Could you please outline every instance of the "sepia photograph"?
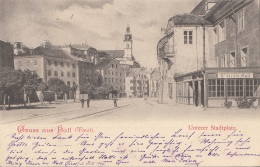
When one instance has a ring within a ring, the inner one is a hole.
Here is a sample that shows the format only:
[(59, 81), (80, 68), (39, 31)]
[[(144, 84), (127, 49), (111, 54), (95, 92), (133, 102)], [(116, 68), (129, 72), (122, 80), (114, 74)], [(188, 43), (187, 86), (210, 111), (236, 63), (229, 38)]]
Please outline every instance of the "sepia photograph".
[(225, 166), (260, 166), (260, 14), (259, 10), (260, 0), (0, 0), (0, 150), (0, 167), (126, 167)]

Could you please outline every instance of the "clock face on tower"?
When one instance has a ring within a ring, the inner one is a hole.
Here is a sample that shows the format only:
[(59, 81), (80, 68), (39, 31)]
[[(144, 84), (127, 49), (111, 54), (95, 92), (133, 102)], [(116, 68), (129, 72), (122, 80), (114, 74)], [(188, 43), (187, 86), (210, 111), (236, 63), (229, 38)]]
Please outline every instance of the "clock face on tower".
[(126, 36), (125, 34), (125, 39), (126, 41), (130, 41), (132, 38), (133, 37), (129, 34), (127, 34)]

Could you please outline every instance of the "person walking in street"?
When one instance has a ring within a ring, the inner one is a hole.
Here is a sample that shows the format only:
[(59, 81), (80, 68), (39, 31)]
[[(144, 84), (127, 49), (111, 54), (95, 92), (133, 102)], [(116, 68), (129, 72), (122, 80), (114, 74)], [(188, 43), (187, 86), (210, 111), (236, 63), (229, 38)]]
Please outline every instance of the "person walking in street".
[(85, 97), (84, 97), (87, 102), (87, 108), (89, 108), (90, 100), (89, 95), (87, 94), (85, 94)]
[(113, 98), (114, 106), (115, 107), (117, 107), (117, 100), (119, 100), (115, 97)]
[(84, 103), (85, 99), (84, 101), (84, 96), (82, 95), (80, 95), (81, 107), (82, 108), (84, 108)]

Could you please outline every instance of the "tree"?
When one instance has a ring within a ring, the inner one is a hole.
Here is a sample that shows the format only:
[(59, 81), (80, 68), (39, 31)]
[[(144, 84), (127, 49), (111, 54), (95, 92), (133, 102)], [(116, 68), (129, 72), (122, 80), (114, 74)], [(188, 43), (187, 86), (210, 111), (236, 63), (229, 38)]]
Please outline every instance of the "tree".
[(20, 70), (14, 70), (11, 68), (1, 68), (0, 71), (0, 91), (4, 96), (4, 100), (3, 104), (5, 109), (6, 100), (8, 100), (8, 104), (10, 108), (10, 98), (14, 98), (14, 96), (18, 94), (23, 86), (24, 85), (24, 81), (23, 72)]
[(65, 85), (61, 85), (61, 92), (63, 95), (64, 102), (68, 103), (67, 102), (67, 94), (69, 93), (70, 89), (70, 87), (64, 84)]
[(84, 84), (82, 84), (79, 86), (80, 92), (80, 93), (85, 94), (93, 95), (95, 91), (96, 87), (92, 84), (88, 83)]
[(113, 90), (113, 86), (108, 84), (104, 84), (96, 88), (94, 94), (98, 96), (98, 98), (102, 95), (108, 96), (108, 94), (110, 94)]
[(42, 92), (42, 93), (47, 90), (48, 90), (48, 86), (45, 82), (41, 81), (38, 86), (37, 89), (37, 90)]
[(71, 90), (73, 93), (74, 99), (74, 103), (76, 100), (76, 93), (78, 86), (77, 84), (73, 84), (73, 88), (72, 86)]
[[(41, 78), (39, 78), (39, 76), (31, 71), (27, 69), (28, 70), (24, 70), (23, 74), (24, 80), (23, 90), (24, 92), (24, 96), (27, 96), (28, 97), (28, 101), (30, 105), (30, 95), (37, 90), (38, 87), (41, 82)], [(26, 98), (24, 98), (25, 102), (26, 105)]]
[(56, 78), (51, 78), (48, 82), (48, 84), (49, 90), (54, 92), (55, 94), (55, 103), (57, 103), (57, 98), (58, 94), (62, 94), (63, 93), (62, 88), (63, 85), (65, 85), (64, 81), (60, 80), (62, 79)]

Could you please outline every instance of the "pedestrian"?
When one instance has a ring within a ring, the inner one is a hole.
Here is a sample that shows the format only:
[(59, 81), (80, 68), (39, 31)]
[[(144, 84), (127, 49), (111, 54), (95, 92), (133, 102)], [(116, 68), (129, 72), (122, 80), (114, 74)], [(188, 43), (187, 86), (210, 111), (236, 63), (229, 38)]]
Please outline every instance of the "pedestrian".
[(84, 95), (81, 95), (80, 98), (81, 104), (81, 108), (84, 108), (84, 103), (85, 99), (84, 101)]
[(87, 106), (89, 109), (90, 99), (88, 93), (87, 95), (86, 93), (84, 98), (87, 102)]
[(114, 107), (117, 107), (117, 101), (118, 99), (116, 97), (113, 99), (114, 103)]

